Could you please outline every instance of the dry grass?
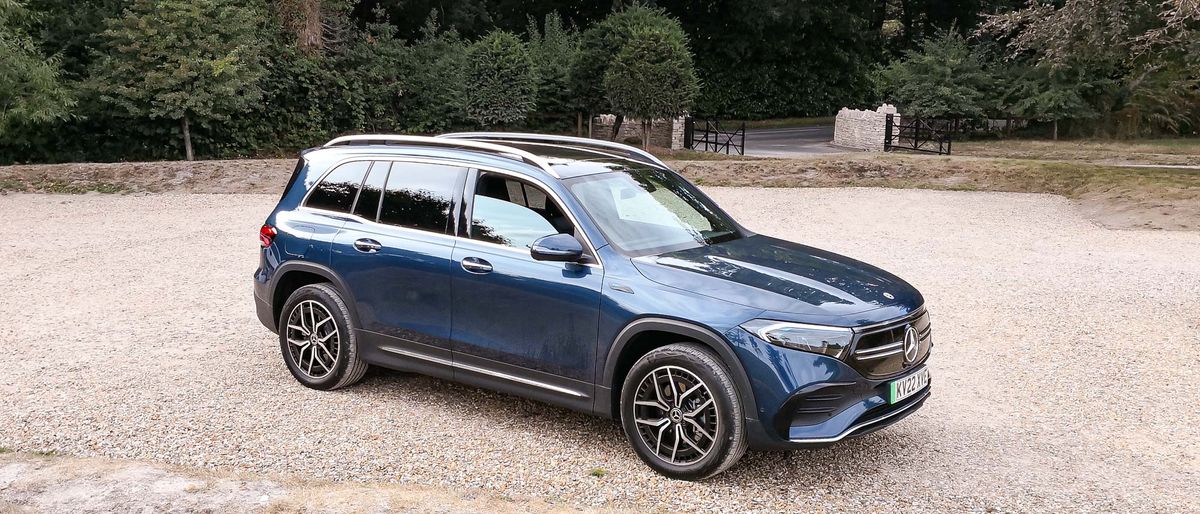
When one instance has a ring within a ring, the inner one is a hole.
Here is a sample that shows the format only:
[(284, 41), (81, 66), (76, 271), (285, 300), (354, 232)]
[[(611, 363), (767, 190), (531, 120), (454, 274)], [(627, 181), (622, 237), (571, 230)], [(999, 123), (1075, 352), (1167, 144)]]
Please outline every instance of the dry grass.
[(1078, 140), (1072, 141), (1022, 140), (974, 141), (955, 142), (953, 146), (954, 154), (962, 156), (1020, 159), (1079, 161), (1098, 163), (1123, 164), (1200, 165), (1200, 138), (1175, 138), (1123, 141)]
[(1012, 159), (990, 159), (953, 156), (883, 155), (863, 153), (788, 159), (730, 162), (676, 162), (675, 168), (700, 185), (721, 186), (802, 187), (842, 187), (849, 186), (1041, 193), (1056, 194), (1079, 200), (1090, 215), (1109, 226), (1121, 228), (1142, 228), (1188, 230), (1200, 229), (1200, 171), (1162, 168), (1127, 168), (1098, 164)]

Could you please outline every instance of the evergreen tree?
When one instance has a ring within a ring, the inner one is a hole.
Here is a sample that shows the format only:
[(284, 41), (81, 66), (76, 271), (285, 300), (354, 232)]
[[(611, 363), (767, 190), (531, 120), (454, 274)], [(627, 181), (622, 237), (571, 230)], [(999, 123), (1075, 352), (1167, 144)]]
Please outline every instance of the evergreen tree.
[(555, 11), (545, 16), (543, 26), (540, 30), (536, 21), (531, 16), (527, 31), (529, 38), (529, 52), (534, 64), (537, 81), (537, 104), (535, 108), (536, 120), (548, 125), (550, 129), (561, 129), (570, 115), (576, 111), (572, 94), (569, 84), (569, 72), (579, 54), (579, 38), (576, 32), (565, 27), (561, 17)]
[(647, 29), (636, 33), (614, 58), (605, 75), (603, 83), (608, 100), (618, 114), (635, 117), (641, 120), (643, 132), (643, 146), (648, 149), (652, 119), (672, 118), (685, 112), (691, 105), (699, 89), (690, 52), (678, 37), (662, 29)]
[(506, 125), (524, 120), (536, 105), (536, 77), (533, 63), (523, 42), (512, 33), (503, 31), (493, 31), (472, 45), (467, 52), (466, 85), (466, 113), (471, 120), (486, 126)]
[[(612, 61), (625, 44), (638, 32), (650, 29), (661, 29), (673, 39), (686, 44), (687, 36), (678, 22), (668, 16), (662, 9), (650, 8), (637, 4), (611, 15), (596, 24), (581, 34), (580, 53), (570, 71), (571, 90), (579, 109), (590, 115), (613, 110), (609, 102), (603, 82)], [(613, 128), (613, 137), (619, 132), (623, 117), (619, 112)]]
[(882, 69), (879, 74), (880, 85), (886, 99), (899, 105), (904, 115), (939, 118), (977, 118), (985, 116), (993, 77), (984, 69), (981, 60), (961, 35), (953, 31), (943, 31), (933, 38), (923, 41), (919, 49), (906, 52), (903, 58)]
[(229, 0), (136, 0), (123, 16), (108, 21), (103, 37), (106, 55), (94, 64), (91, 84), (103, 100), (120, 108), (133, 117), (160, 118), (179, 121), (186, 158), (194, 159), (191, 132), (192, 123), (216, 121), (247, 110), (263, 95), (259, 80), (264, 75), (256, 26), (262, 15), (240, 2)]

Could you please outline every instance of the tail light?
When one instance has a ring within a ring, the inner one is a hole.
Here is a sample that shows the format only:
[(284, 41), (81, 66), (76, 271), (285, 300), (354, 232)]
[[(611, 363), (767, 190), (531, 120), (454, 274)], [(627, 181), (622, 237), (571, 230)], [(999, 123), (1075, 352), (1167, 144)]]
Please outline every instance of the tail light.
[(269, 247), (272, 243), (274, 238), (277, 234), (276, 229), (270, 225), (265, 224), (260, 228), (259, 239), (260, 243), (263, 248)]

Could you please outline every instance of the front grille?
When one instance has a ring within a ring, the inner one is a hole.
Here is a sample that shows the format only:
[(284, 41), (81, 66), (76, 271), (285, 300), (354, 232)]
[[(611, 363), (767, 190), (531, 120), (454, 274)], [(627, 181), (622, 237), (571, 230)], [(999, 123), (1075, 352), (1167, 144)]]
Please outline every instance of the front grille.
[[(903, 318), (878, 326), (870, 327), (855, 336), (852, 352), (848, 360), (850, 365), (868, 378), (878, 379), (900, 374), (923, 362), (932, 345), (930, 320), (927, 312), (922, 309)], [(910, 363), (905, 363), (904, 346), (905, 333), (910, 326), (916, 330), (918, 338), (918, 348), (916, 358)]]

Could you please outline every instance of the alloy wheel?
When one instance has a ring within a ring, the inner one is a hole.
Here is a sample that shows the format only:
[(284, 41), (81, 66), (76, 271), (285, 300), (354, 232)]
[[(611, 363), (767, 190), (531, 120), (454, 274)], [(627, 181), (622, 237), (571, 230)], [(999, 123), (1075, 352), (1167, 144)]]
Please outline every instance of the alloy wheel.
[(660, 459), (672, 465), (687, 465), (703, 459), (711, 451), (720, 435), (717, 406), (709, 387), (693, 373), (679, 366), (663, 366), (655, 369), (643, 377), (636, 391), (634, 405), (634, 420), (643, 442)]
[(297, 304), (289, 314), (286, 326), (289, 355), (297, 370), (313, 380), (321, 379), (329, 375), (335, 367), (341, 348), (341, 339), (339, 330), (333, 316), (325, 306), (315, 300), (306, 300)]

